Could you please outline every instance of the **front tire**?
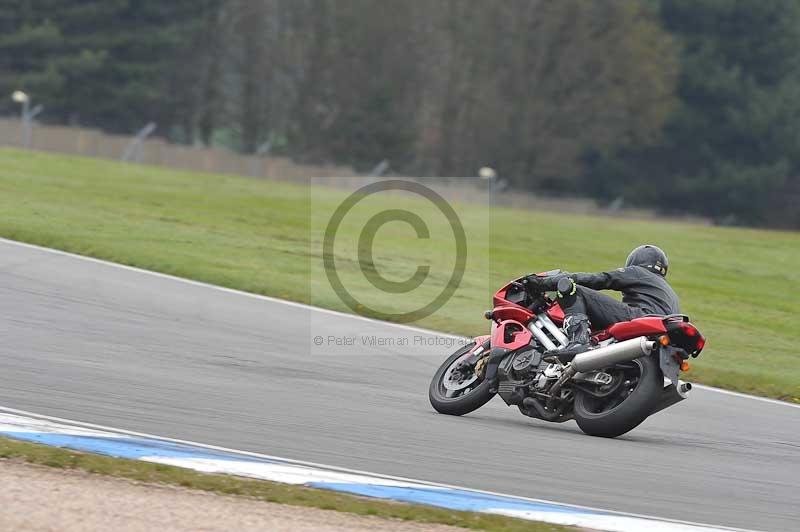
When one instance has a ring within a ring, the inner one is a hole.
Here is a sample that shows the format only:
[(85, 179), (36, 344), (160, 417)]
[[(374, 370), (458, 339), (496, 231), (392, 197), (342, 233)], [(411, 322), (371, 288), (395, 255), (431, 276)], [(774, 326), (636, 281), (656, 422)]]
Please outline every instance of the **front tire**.
[(474, 342), (454, 352), (438, 369), (434, 375), (429, 387), (429, 399), (431, 404), (436, 411), (443, 414), (460, 416), (472, 412), (487, 403), (495, 394), (490, 391), (490, 382), (478, 377), (471, 387), (455, 392), (446, 388), (444, 384), (445, 376), (451, 368), (457, 366), (459, 359), (466, 359), (476, 344)]
[(606, 408), (602, 400), (580, 390), (576, 391), (574, 406), (574, 417), (578, 425), (584, 433), (594, 436), (613, 438), (629, 432), (643, 422), (653, 411), (659, 400), (663, 387), (663, 376), (656, 358), (652, 356), (645, 356), (632, 361), (638, 369), (639, 376), (633, 391), (618, 404)]

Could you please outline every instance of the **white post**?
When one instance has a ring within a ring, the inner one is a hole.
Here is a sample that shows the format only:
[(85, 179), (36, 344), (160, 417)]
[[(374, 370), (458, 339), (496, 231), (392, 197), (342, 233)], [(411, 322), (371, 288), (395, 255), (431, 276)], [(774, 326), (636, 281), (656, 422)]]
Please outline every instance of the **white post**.
[(144, 141), (156, 128), (156, 123), (150, 122), (143, 127), (127, 145), (122, 155), (120, 161), (127, 162), (133, 158), (136, 162), (139, 162), (141, 158), (141, 147)]
[(30, 98), (28, 94), (20, 90), (15, 90), (11, 96), (14, 101), (21, 104), (21, 145), (26, 149), (30, 147), (31, 141), (33, 118), (37, 115), (44, 109), (42, 105), (38, 105), (31, 109), (30, 106)]

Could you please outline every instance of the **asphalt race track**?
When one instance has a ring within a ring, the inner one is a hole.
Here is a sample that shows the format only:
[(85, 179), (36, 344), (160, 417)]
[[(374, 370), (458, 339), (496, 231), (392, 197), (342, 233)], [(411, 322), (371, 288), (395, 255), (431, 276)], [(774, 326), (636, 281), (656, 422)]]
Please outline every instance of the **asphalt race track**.
[(419, 337), (420, 333), (388, 325), (221, 290), (0, 241), (0, 405), (60, 417), (284, 457), (537, 498), (704, 523), (762, 530), (800, 531), (800, 409), (696, 388), (691, 399), (653, 417), (633, 432), (614, 441), (584, 436), (573, 422), (557, 425), (526, 418), (496, 399), (477, 413), (460, 418), (437, 415), (428, 404), (427, 389), (430, 377), (449, 349), (411, 346), (322, 348), (312, 346), (312, 337)]

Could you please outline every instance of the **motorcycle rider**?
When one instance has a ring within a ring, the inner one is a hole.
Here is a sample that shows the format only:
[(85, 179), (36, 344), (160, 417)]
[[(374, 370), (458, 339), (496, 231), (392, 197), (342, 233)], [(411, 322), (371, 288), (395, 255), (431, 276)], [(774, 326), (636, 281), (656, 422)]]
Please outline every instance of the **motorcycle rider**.
[[(529, 275), (525, 280), (532, 286), (542, 291), (557, 291), (559, 304), (566, 315), (563, 326), (568, 338), (568, 344), (564, 348), (548, 351), (545, 356), (556, 357), (563, 363), (571, 361), (577, 354), (590, 349), (590, 325), (599, 328), (605, 328), (615, 323), (629, 320), (651, 314), (666, 315), (679, 313), (679, 298), (666, 280), (668, 261), (666, 254), (657, 246), (647, 244), (638, 246), (629, 254), (624, 267), (612, 271), (597, 273), (566, 273), (548, 277)], [(622, 303), (598, 291), (608, 289), (622, 292)]]

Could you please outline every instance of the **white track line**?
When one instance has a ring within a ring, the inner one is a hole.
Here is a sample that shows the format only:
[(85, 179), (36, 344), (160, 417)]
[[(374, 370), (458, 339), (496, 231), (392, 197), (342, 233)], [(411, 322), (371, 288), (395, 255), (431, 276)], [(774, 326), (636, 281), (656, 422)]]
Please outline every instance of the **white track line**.
[(777, 405), (787, 406), (796, 408), (800, 408), (800, 404), (792, 403), (769, 398), (761, 397), (719, 388), (701, 384), (692, 383), (694, 389), (695, 388), (702, 389), (736, 397), (750, 399)]
[[(76, 259), (162, 278), (245, 297), (262, 300), (340, 317), (368, 322), (374, 324), (402, 329), (407, 331), (438, 336), (455, 339), (461, 339), (465, 337), (418, 327), (382, 321), (353, 314), (327, 309), (306, 304), (238, 290), (184, 278), (95, 258), (4, 238), (0, 237), (0, 242)], [(796, 408), (800, 408), (800, 404), (790, 403), (773, 399), (750, 395), (709, 386), (697, 384), (697, 388), (746, 399), (754, 400), (770, 404)]]
[(454, 485), (374, 473), (367, 471), (333, 466), (317, 463), (290, 459), (259, 453), (238, 450), (219, 446), (131, 431), (95, 424), (77, 421), (53, 416), (43, 415), (27, 411), (0, 406), (0, 412), (71, 425), (84, 428), (117, 433), (142, 438), (187, 445), (210, 450), (219, 451), (263, 459), (275, 460), (296, 465), (322, 469), (344, 473), (369, 476), (394, 481), (415, 483), (434, 487), (455, 489), (475, 493), (511, 498), (521, 501), (566, 506), (584, 510), (602, 512), (610, 512), (617, 515), (697, 526), (715, 528), (726, 531), (737, 532), (754, 532), (752, 530), (673, 519), (619, 511), (535, 498), (524, 497), (484, 490), (473, 489)]

